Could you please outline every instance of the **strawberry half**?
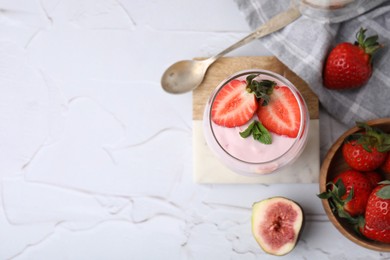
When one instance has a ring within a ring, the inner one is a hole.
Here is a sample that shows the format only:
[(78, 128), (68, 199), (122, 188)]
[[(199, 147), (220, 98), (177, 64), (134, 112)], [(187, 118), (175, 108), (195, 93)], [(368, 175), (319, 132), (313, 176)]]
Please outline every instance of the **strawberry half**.
[(266, 106), (261, 106), (258, 108), (257, 115), (262, 124), (270, 131), (275, 133), (279, 135), (283, 135), (294, 138), (297, 137), (299, 130), (300, 126), (301, 116), (299, 105), (297, 99), (289, 88), (285, 86), (275, 86), (272, 93), (272, 98)]
[(249, 121), (253, 116), (258, 107), (258, 103), (256, 97), (253, 93), (249, 93), (246, 89), (247, 85), (246, 81), (232, 80), (227, 84), (223, 86), (216, 96), (213, 103), (211, 111), (211, 118), (213, 122), (221, 126), (230, 127), (234, 127), (243, 125)]

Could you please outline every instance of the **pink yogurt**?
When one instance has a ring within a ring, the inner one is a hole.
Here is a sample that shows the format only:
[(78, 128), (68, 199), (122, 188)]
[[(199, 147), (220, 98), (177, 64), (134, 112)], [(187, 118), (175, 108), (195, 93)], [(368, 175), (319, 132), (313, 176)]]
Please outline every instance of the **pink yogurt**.
[(252, 121), (242, 126), (231, 128), (222, 127), (212, 122), (213, 131), (221, 147), (232, 156), (244, 161), (251, 163), (261, 163), (271, 161), (283, 155), (294, 143), (296, 138), (292, 138), (271, 133), (272, 137), (272, 144), (270, 145), (263, 144), (255, 140), (251, 137), (246, 138), (242, 138), (239, 133), (245, 130)]
[[(303, 98), (293, 84), (283, 77), (270, 71), (258, 70), (252, 70), (250, 71), (243, 71), (236, 74), (223, 81), (216, 89), (210, 98), (205, 108), (204, 121), (204, 132), (206, 141), (209, 147), (219, 159), (223, 163), (237, 173), (248, 175), (254, 175), (270, 173), (278, 170), (293, 162), (301, 153), (306, 143), (309, 121), (309, 116), (307, 108)], [(260, 74), (255, 80), (267, 79), (274, 81), (280, 86), (286, 86), (290, 88), (296, 97), (300, 106), (301, 118), (300, 130), (297, 138), (292, 138), (271, 133), (272, 137), (272, 144), (267, 145), (253, 139), (251, 136), (247, 138), (242, 138), (239, 133), (245, 130), (253, 120), (258, 120), (255, 115), (246, 125), (231, 128), (220, 126), (212, 122), (210, 114), (212, 103), (219, 90), (230, 81), (234, 79), (244, 80), (249, 74)]]

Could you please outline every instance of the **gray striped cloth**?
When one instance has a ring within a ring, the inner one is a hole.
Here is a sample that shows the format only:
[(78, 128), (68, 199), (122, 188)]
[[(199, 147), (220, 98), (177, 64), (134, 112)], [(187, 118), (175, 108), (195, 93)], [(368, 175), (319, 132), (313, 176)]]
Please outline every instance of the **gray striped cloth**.
[[(303, 16), (283, 29), (259, 40), (272, 53), (293, 71), (308, 83), (312, 89), (317, 95), (323, 108), (337, 120), (348, 126), (354, 126), (356, 121), (364, 121), (377, 118), (390, 117), (390, 0), (364, 0), (359, 8), (354, 8), (344, 15), (337, 18), (337, 22), (330, 22), (323, 19), (314, 19), (308, 16)], [(324, 88), (322, 82), (322, 74), (323, 64), (327, 54), (336, 44), (345, 41), (354, 42), (356, 33), (362, 27), (367, 29), (366, 36), (379, 34), (379, 42), (386, 45), (374, 55), (373, 62), (374, 67), (372, 76), (367, 84), (361, 88), (352, 90), (335, 91)], [(253, 30), (276, 14), (285, 10), (289, 7), (290, 1), (282, 0), (234, 0), (250, 26)]]

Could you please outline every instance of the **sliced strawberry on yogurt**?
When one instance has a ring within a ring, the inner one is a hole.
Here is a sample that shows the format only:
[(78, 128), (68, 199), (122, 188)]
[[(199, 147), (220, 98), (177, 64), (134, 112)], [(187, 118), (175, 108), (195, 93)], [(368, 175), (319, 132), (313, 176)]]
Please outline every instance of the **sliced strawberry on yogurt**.
[(297, 137), (299, 131), (301, 118), (300, 110), (298, 102), (296, 98), (292, 92), (288, 87), (284, 86), (275, 86), (272, 93), (270, 102), (265, 106), (259, 106), (257, 113), (258, 118), (266, 128), (270, 131), (279, 135), (287, 136), (293, 138)]
[(254, 94), (250, 93), (246, 90), (247, 86), (247, 82), (240, 80), (232, 80), (221, 89), (216, 96), (213, 103), (211, 110), (211, 118), (214, 123), (221, 126), (228, 127), (233, 127), (240, 126), (245, 124), (252, 118), (256, 111), (258, 107), (258, 103)]

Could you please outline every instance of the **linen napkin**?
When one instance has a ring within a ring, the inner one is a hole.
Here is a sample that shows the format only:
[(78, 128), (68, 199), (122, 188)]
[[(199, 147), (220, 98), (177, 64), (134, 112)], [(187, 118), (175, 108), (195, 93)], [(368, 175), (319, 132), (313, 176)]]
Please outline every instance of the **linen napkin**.
[[(384, 117), (390, 117), (390, 0), (363, 0), (359, 7), (354, 9), (332, 21), (324, 19), (318, 19), (304, 15), (294, 22), (283, 29), (259, 40), (271, 52), (288, 67), (308, 83), (311, 88), (317, 95), (322, 106), (331, 116), (350, 127), (355, 125), (355, 121), (364, 121)], [(322, 70), (327, 53), (338, 43), (347, 41), (354, 42), (356, 34), (361, 27), (367, 29), (366, 36), (379, 35), (379, 42), (385, 45), (373, 56), (373, 73), (368, 83), (360, 89), (337, 91), (324, 88), (322, 82)], [(240, 10), (244, 15), (250, 27), (254, 29), (278, 13), (287, 9), (291, 1), (281, 0), (234, 0)]]

